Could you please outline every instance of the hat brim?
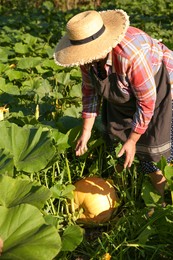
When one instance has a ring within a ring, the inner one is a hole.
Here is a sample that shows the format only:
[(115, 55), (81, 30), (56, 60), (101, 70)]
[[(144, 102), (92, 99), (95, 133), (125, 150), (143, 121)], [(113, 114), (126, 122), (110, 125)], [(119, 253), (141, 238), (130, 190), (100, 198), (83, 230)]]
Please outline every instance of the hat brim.
[(59, 65), (67, 67), (83, 65), (89, 63), (90, 63), (94, 60), (101, 59), (99, 58), (103, 57), (123, 39), (126, 32), (129, 26), (129, 18), (127, 14), (122, 10), (108, 10), (100, 12), (101, 17), (102, 17), (105, 28), (104, 32), (101, 36), (94, 40), (88, 43), (79, 45), (72, 45), (67, 35), (63, 36), (57, 45), (55, 49), (54, 56), (55, 62)]

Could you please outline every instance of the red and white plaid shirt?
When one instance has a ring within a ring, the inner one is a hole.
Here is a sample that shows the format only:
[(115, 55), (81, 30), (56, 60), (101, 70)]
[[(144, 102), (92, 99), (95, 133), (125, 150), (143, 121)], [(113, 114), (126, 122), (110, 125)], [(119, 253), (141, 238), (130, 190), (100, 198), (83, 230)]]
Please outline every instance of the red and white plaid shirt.
[[(133, 93), (135, 95), (137, 102), (137, 108), (133, 118), (132, 130), (142, 135), (145, 132), (152, 117), (155, 106), (156, 98), (156, 87), (154, 77), (158, 71), (163, 61), (167, 69), (173, 94), (173, 51), (169, 50), (166, 46), (157, 40), (152, 38), (144, 32), (139, 29), (133, 27), (129, 27), (123, 40), (109, 53), (105, 68), (108, 74), (112, 72), (113, 66), (118, 78), (118, 83), (127, 94)], [(83, 106), (82, 117), (85, 118), (96, 117), (99, 113), (101, 100), (91, 82), (91, 79), (88, 72), (88, 64), (81, 67), (82, 77), (82, 89), (83, 99), (82, 97)], [(114, 61), (112, 63), (112, 56)]]

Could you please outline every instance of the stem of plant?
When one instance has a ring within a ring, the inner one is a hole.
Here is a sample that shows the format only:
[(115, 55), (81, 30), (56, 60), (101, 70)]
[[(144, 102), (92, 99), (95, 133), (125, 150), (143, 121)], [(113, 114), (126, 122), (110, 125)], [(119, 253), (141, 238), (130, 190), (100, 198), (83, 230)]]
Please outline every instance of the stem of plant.
[[(68, 161), (67, 157), (65, 157), (65, 161), (67, 169), (68, 178), (70, 185), (72, 183), (71, 174)], [(72, 197), (71, 202), (71, 212), (74, 213), (75, 211), (74, 203), (74, 199)]]

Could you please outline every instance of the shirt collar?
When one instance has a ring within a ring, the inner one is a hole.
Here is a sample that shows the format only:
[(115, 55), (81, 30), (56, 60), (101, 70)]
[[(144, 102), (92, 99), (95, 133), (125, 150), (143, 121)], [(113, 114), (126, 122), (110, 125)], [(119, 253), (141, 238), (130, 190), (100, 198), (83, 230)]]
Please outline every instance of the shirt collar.
[(110, 51), (107, 58), (106, 65), (112, 66), (112, 51)]

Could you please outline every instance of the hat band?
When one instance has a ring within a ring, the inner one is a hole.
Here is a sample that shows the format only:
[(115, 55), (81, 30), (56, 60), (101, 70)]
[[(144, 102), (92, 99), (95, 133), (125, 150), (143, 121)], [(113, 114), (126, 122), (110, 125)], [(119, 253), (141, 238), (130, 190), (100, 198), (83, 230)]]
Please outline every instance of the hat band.
[(100, 36), (102, 35), (105, 30), (105, 28), (104, 23), (103, 25), (99, 31), (92, 35), (84, 39), (78, 40), (71, 40), (69, 41), (73, 44), (71, 45), (78, 45), (87, 43), (92, 41), (96, 39)]

